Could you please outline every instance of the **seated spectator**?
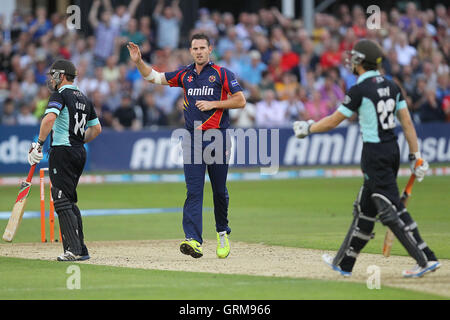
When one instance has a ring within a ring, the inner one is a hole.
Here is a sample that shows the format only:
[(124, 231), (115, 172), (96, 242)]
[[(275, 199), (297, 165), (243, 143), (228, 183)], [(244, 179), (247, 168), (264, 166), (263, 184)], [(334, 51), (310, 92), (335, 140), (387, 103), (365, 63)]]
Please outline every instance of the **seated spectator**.
[(36, 83), (41, 86), (46, 85), (47, 77), (47, 67), (45, 57), (41, 55), (39, 55), (38, 54), (36, 63), (34, 67), (33, 67), (35, 78)]
[(32, 109), (29, 104), (24, 104), (20, 107), (20, 111), (17, 117), (17, 124), (19, 125), (34, 126), (39, 124), (38, 120), (32, 113)]
[(281, 66), (281, 62), (282, 54), (278, 51), (274, 51), (272, 54), (269, 65), (268, 66), (268, 70), (274, 82), (280, 82), (282, 78), (282, 76), (284, 72)]
[(240, 78), (240, 66), (235, 56), (234, 55), (234, 51), (230, 50), (226, 50), (223, 55), (221, 60), (216, 63), (220, 66), (232, 71), (236, 76), (236, 77)]
[[(7, 77), (5, 73), (0, 72), (0, 106), (4, 102), (9, 95), (9, 89)], [(1, 114), (1, 109), (0, 112)]]
[(297, 65), (299, 64), (300, 58), (299, 60), (299, 55), (293, 51), (292, 51), (290, 43), (286, 40), (281, 43), (281, 60), (280, 65), (283, 72), (285, 72), (289, 71)]
[(348, 28), (346, 31), (344, 38), (342, 40), (339, 45), (339, 51), (343, 53), (352, 50), (354, 45), (358, 39), (353, 29), (352, 28)]
[(19, 105), (23, 103), (25, 99), (24, 98), (24, 94), (22, 90), (21, 89), (21, 83), (18, 81), (12, 81), (11, 83), (10, 81), (9, 94), (9, 98), (13, 99), (16, 104)]
[(247, 97), (247, 103), (245, 108), (239, 109), (232, 109), (229, 111), (230, 117), (231, 122), (233, 127), (240, 128), (250, 128), (255, 126), (256, 109), (256, 105), (261, 99), (260, 95), (260, 91), (257, 86), (251, 86), (249, 89), (249, 93)]
[(119, 108), (122, 98), (122, 94), (120, 90), (119, 91), (120, 87), (117, 81), (112, 81), (114, 82), (109, 82), (110, 90), (110, 94), (106, 97), (105, 102), (108, 107), (111, 111), (112, 112)]
[(102, 127), (108, 128), (113, 126), (113, 114), (108, 106), (105, 102), (105, 96), (99, 91), (95, 91), (92, 95), (92, 103), (96, 112), (98, 118)]
[(278, 128), (283, 127), (288, 125), (286, 117), (286, 104), (280, 101), (276, 100), (276, 96), (274, 90), (267, 90), (263, 92), (263, 100), (259, 102), (256, 106), (256, 110), (255, 125), (259, 128)]
[(120, 76), (119, 68), (117, 66), (117, 57), (115, 56), (110, 56), (106, 61), (106, 65), (103, 69), (103, 77), (105, 81), (110, 82), (114, 82), (118, 80)]
[(230, 112), (230, 119), (233, 127), (238, 128), (251, 128), (255, 126), (255, 122), (256, 106), (252, 103), (248, 103), (248, 101), (245, 107), (246, 108), (238, 109), (231, 109)]
[(261, 60), (264, 64), (269, 65), (273, 50), (270, 46), (270, 42), (269, 41), (265, 36), (261, 35), (256, 35), (254, 38), (254, 45), (257, 51), (260, 52), (261, 56)]
[(184, 127), (185, 122), (184, 113), (184, 107), (185, 109), (184, 102), (184, 98), (180, 96), (175, 103), (175, 106), (172, 112), (168, 114), (167, 118), (168, 122), (168, 125), (175, 128), (179, 128)]
[(3, 113), (2, 113), (0, 121), (1, 125), (9, 126), (13, 126), (17, 124), (17, 113), (16, 113), (14, 101), (12, 99), (8, 99), (4, 102), (3, 109)]
[(211, 18), (210, 11), (206, 8), (201, 8), (199, 11), (199, 18), (195, 24), (195, 29), (210, 36), (211, 37), (216, 37), (218, 33), (217, 25), (216, 24)]
[(128, 62), (128, 66), (126, 75), (126, 79), (131, 85), (133, 87), (137, 81), (141, 81), (142, 79), (142, 77), (138, 69), (132, 61), (131, 60)]
[(342, 55), (340, 50), (339, 52), (339, 43), (334, 38), (324, 44), (325, 48), (325, 50), (322, 55), (320, 59), (320, 64), (323, 70), (326, 70), (330, 68), (337, 67), (339, 66), (342, 60)]
[(366, 16), (364, 11), (360, 5), (355, 5), (352, 10), (353, 24), (352, 28), (355, 34), (358, 38), (365, 38), (367, 34)]
[(162, 126), (167, 126), (168, 122), (167, 118), (164, 112), (157, 107), (156, 105), (154, 96), (152, 92), (146, 92), (143, 97), (141, 107), (143, 111), (143, 126), (149, 128), (147, 127)]
[(233, 14), (232, 14), (229, 12), (222, 13), (221, 22), (222, 23), (216, 24), (218, 28), (219, 34), (220, 37), (224, 37), (227, 31), (230, 29), (235, 27), (235, 22)]
[(293, 35), (292, 44), (292, 50), (300, 56), (304, 53), (303, 43), (309, 39), (309, 35), (306, 29), (302, 28), (298, 28), (300, 29), (297, 29), (294, 36)]
[(435, 44), (433, 38), (429, 36), (422, 38), (419, 42), (419, 44), (417, 50), (417, 54), (419, 58), (421, 61), (426, 60), (430, 60), (437, 49)]
[(446, 117), (444, 112), (442, 106), (436, 98), (436, 94), (434, 90), (426, 90), (426, 99), (424, 103), (420, 107), (420, 119), (422, 123), (429, 122), (441, 122), (445, 121)]
[(449, 74), (450, 70), (450, 68), (449, 66), (444, 59), (444, 58), (443, 54), (439, 51), (437, 51), (433, 53), (431, 61), (437, 74), (438, 75), (445, 74)]
[(415, 3), (413, 2), (408, 2), (406, 6), (406, 15), (405, 15), (400, 18), (399, 25), (402, 30), (406, 32), (412, 31), (411, 30), (415, 27), (419, 27), (423, 26), (421, 21), (418, 17), (417, 7)]
[(237, 33), (234, 27), (228, 29), (225, 37), (220, 38), (215, 49), (216, 50), (219, 57), (220, 58), (224, 57), (225, 52), (229, 50), (234, 51), (236, 46), (237, 37)]
[(291, 94), (296, 92), (299, 88), (299, 84), (296, 80), (296, 76), (291, 73), (284, 73), (282, 76), (282, 81), (280, 82), (276, 82), (275, 85), (275, 90), (279, 100), (283, 101), (288, 99), (291, 95)]
[(450, 122), (450, 95), (449, 95), (445, 97), (444, 98), (442, 104), (442, 108), (444, 112), (445, 116), (446, 122)]
[(173, 111), (175, 102), (178, 98), (182, 92), (179, 90), (165, 86), (154, 86), (154, 95), (155, 103), (159, 110), (163, 111), (166, 115), (171, 113)]
[(259, 84), (259, 88), (263, 91), (268, 90), (266, 89), (275, 90), (274, 80), (272, 74), (268, 71), (267, 70), (262, 73), (262, 78), (260, 83)]
[[(411, 94), (411, 100), (412, 102), (409, 106), (408, 104), (409, 110), (412, 114), (413, 117), (416, 122), (420, 122), (420, 118), (419, 114), (421, 105), (424, 104), (427, 98), (426, 92), (427, 88), (427, 80), (423, 77), (418, 77), (416, 81), (416, 85), (412, 93)], [(418, 118), (416, 117), (419, 116)]]
[(299, 96), (299, 90), (293, 91), (295, 92), (290, 91), (288, 94), (287, 100), (284, 101), (286, 105), (286, 111), (287, 119), (290, 124), (292, 124), (296, 121), (307, 120), (306, 116), (305, 107)]
[(254, 50), (250, 52), (250, 61), (243, 64), (243, 65), (240, 71), (240, 77), (241, 81), (248, 85), (256, 85), (260, 83), (262, 79), (262, 74), (268, 68), (261, 60), (261, 55), (258, 50)]
[(328, 116), (330, 113), (330, 102), (326, 100), (323, 99), (321, 93), (318, 91), (313, 91), (312, 96), (305, 104), (305, 108), (307, 119), (311, 119), (315, 121), (317, 121), (324, 117)]
[(85, 89), (88, 96), (93, 95), (91, 94), (95, 91), (100, 91), (103, 95), (107, 96), (109, 93), (109, 85), (107, 81), (104, 78), (103, 67), (99, 67), (95, 69), (95, 78), (93, 78), (89, 79), (88, 83)]
[(436, 98), (439, 102), (443, 101), (445, 97), (450, 95), (450, 89), (449, 74), (447, 73), (443, 73), (439, 75), (438, 74), (437, 81)]
[(32, 111), (35, 118), (40, 119), (43, 117), (49, 101), (50, 93), (47, 87), (48, 86), (41, 86), (37, 95), (33, 101), (32, 104)]
[(408, 44), (408, 42), (407, 35), (404, 33), (400, 33), (398, 37), (398, 43), (395, 47), (399, 64), (403, 66), (406, 65), (410, 64), (412, 57), (417, 55), (417, 51), (415, 48)]
[(417, 76), (424, 77), (427, 81), (427, 89), (434, 90), (436, 90), (437, 86), (437, 74), (432, 63), (429, 61), (424, 61), (422, 65), (422, 72), (417, 75)]
[(321, 98), (326, 101), (329, 101), (330, 105), (331, 108), (334, 109), (338, 107), (344, 99), (344, 93), (341, 88), (335, 81), (332, 76), (332, 72), (330, 72), (326, 74), (324, 83), (323, 84), (320, 89)]
[(114, 112), (113, 126), (115, 130), (119, 131), (128, 130), (139, 130), (142, 126), (138, 119), (132, 103), (132, 98), (128, 95), (124, 95), (122, 98), (120, 107)]
[(407, 65), (403, 67), (403, 68), (401, 76), (402, 78), (402, 85), (406, 91), (407, 95), (410, 96), (414, 90), (415, 84), (415, 80), (413, 76), (413, 71), (410, 65)]
[(33, 70), (29, 69), (28, 69), (25, 74), (25, 78), (23, 82), (21, 84), (21, 89), (23, 93), (25, 102), (27, 103), (31, 102), (38, 93), (39, 89), (39, 88), (38, 84), (36, 84)]
[(0, 72), (3, 73), (8, 74), (13, 71), (12, 70), (12, 58), (14, 54), (13, 52), (13, 48), (12, 44), (7, 42), (3, 42), (0, 47)]

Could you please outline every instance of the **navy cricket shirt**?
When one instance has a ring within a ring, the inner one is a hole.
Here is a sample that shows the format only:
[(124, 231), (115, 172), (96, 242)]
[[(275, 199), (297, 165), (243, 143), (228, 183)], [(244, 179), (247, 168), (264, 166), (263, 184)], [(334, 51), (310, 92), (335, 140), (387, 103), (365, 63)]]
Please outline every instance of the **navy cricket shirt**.
[[(235, 76), (231, 71), (227, 69), (214, 64), (213, 62), (209, 62), (198, 75), (194, 64), (182, 68), (176, 71), (165, 73), (166, 79), (171, 87), (182, 87), (184, 90), (184, 113), (186, 129), (190, 130), (197, 129), (201, 130), (216, 129), (224, 129), (228, 128), (230, 124), (229, 113), (227, 109), (214, 109), (203, 112), (196, 107), (196, 102), (201, 100), (206, 101), (218, 101), (227, 100), (228, 96), (243, 90), (242, 89)], [(194, 122), (200, 122), (203, 124), (194, 128)]]

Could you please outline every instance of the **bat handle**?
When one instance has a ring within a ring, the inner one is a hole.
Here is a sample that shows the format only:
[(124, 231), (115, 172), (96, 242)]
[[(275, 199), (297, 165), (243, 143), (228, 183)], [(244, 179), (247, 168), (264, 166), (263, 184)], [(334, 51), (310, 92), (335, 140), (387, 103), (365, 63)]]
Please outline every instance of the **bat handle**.
[(36, 164), (32, 165), (34, 166), (31, 166), (28, 176), (26, 180), (26, 182), (30, 183), (32, 180), (36, 166)]
[[(409, 197), (411, 193), (412, 189), (412, 187), (416, 178), (415, 174), (412, 174), (408, 182), (402, 197), (406, 198), (405, 199)], [(423, 164), (423, 159), (418, 159), (418, 160), (415, 165), (415, 169)]]
[(418, 159), (418, 161), (416, 163), (415, 168), (416, 168), (422, 165), (423, 163), (423, 159)]

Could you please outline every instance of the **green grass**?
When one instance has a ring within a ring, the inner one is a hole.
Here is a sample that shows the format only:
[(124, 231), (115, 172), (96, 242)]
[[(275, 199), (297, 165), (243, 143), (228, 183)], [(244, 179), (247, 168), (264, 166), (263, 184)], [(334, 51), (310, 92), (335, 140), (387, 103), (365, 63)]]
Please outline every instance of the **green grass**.
[[(230, 209), (229, 218), (234, 240), (298, 247), (333, 250), (337, 250), (347, 231), (352, 219), (352, 206), (360, 187), (361, 179), (308, 179), (277, 181), (233, 182), (228, 183), (230, 194)], [(149, 184), (79, 185), (79, 207), (83, 209), (167, 207), (182, 207), (185, 199), (185, 184)], [(450, 217), (448, 213), (448, 203), (447, 192), (450, 186), (450, 177), (428, 177), (423, 183), (416, 183), (408, 207), (426, 241), (441, 258), (450, 258)], [(136, 215), (84, 218), (85, 232), (88, 241), (103, 240), (175, 239), (184, 238), (181, 223), (182, 213), (168, 213), (152, 215)], [(16, 242), (31, 242), (40, 239), (39, 219), (28, 219), (23, 221), (20, 231), (17, 236)], [(0, 191), (0, 211), (9, 211), (18, 188), (3, 187)], [(365, 252), (380, 253), (385, 229), (380, 223), (375, 228), (376, 238), (365, 247)], [(204, 237), (214, 239), (215, 233), (213, 211), (204, 211)], [(39, 189), (33, 188), (26, 210), (39, 210)], [(206, 183), (204, 208), (213, 208), (210, 185)], [(393, 254), (406, 255), (406, 251), (399, 244), (393, 246)], [(406, 185), (406, 179), (399, 179), (399, 186)], [(6, 225), (6, 220), (0, 220), (0, 229)]]
[(48, 299), (52, 300), (65, 299), (143, 299), (166, 300), (178, 299), (201, 300), (209, 300), (213, 297), (216, 300), (266, 299), (270, 300), (331, 299), (358, 299), (362, 300), (393, 299), (443, 299), (438, 296), (393, 288), (383, 287), (379, 290), (370, 290), (363, 284), (328, 281), (236, 275), (221, 275), (205, 273), (192, 273), (84, 265), (80, 265), (80, 290), (67, 290), (67, 282), (72, 283), (70, 277), (74, 273), (67, 273), (68, 264), (55, 263), (46, 261), (27, 260), (8, 258), (0, 258), (0, 299)]
[[(160, 298), (183, 299), (183, 293), (190, 288), (182, 286), (180, 279), (187, 279), (188, 285), (207, 287), (201, 288), (198, 299), (208, 298), (227, 299), (233, 298), (296, 299), (398, 299), (414, 299), (424, 295), (402, 290), (385, 288), (378, 292), (369, 290), (361, 284), (296, 279), (241, 276), (222, 276), (204, 274), (124, 269), (89, 266), (83, 265), (85, 286), (82, 291), (58, 295), (67, 275), (61, 270), (62, 284), (44, 275), (55, 268), (63, 268), (52, 263), (0, 258), (0, 296), (31, 298), (38, 296), (39, 280), (48, 285), (47, 293), (57, 298)], [(276, 181), (232, 182), (228, 184), (230, 195), (230, 210), (229, 217), (233, 240), (284, 246), (332, 250), (338, 250), (352, 220), (352, 206), (361, 185), (361, 179), (344, 178), (340, 179), (307, 179)], [(185, 185), (179, 184), (128, 184), (106, 185), (80, 185), (78, 191), (80, 209), (171, 207), (182, 207), (185, 199)], [(450, 224), (448, 192), (450, 185), (450, 177), (428, 177), (421, 183), (416, 183), (408, 208), (419, 226), (422, 236), (440, 258), (450, 259)], [(115, 216), (103, 217), (84, 217), (86, 241), (109, 240), (179, 239), (184, 237), (181, 223), (182, 213), (168, 213), (166, 214)], [(37, 242), (40, 238), (39, 219), (25, 219), (22, 224), (15, 242)], [(10, 211), (18, 189), (13, 187), (0, 187), (0, 211)], [(380, 253), (385, 231), (384, 227), (377, 223), (375, 230), (376, 238), (370, 242), (363, 251), (369, 253)], [(215, 239), (214, 216), (212, 211), (204, 211), (204, 239)], [(33, 187), (27, 210), (39, 210), (39, 188)], [(43, 277), (35, 277), (38, 284), (20, 279), (26, 272), (42, 272)], [(213, 208), (210, 185), (206, 183), (204, 208)], [(396, 242), (391, 253), (397, 255), (407, 255), (406, 251)], [(223, 281), (230, 283), (223, 292), (223, 296), (217, 294), (217, 286)], [(400, 188), (406, 184), (406, 178), (399, 179)], [(0, 220), (0, 230), (6, 225), (7, 220)], [(6, 270), (15, 270), (4, 277)], [(106, 275), (96, 278), (96, 273)]]

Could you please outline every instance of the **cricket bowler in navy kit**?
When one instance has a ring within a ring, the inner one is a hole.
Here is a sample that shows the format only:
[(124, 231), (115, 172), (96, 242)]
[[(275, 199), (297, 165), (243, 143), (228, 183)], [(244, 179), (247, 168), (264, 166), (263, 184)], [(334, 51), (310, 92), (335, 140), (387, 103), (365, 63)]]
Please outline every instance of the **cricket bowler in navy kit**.
[[(217, 248), (216, 253), (219, 258), (227, 258), (230, 252), (228, 236), (231, 232), (228, 222), (228, 209), (229, 197), (226, 183), (228, 170), (229, 140), (226, 130), (230, 124), (228, 109), (245, 108), (246, 101), (241, 87), (232, 72), (213, 63), (210, 59), (212, 48), (208, 37), (203, 34), (197, 34), (192, 37), (190, 50), (194, 63), (173, 72), (159, 73), (143, 61), (141, 55), (139, 47), (132, 43), (128, 44), (131, 59), (135, 62), (142, 76), (151, 83), (176, 87), (182, 87), (184, 91), (184, 107), (185, 127), (188, 133), (183, 139), (184, 172), (187, 190), (187, 198), (184, 205), (183, 214), (183, 227), (186, 240), (181, 243), (180, 252), (198, 259), (203, 256), (202, 246), (202, 214), (205, 173), (207, 169), (212, 186), (217, 237)], [(199, 133), (206, 134), (210, 130), (216, 130), (220, 132), (223, 150), (215, 150), (220, 161), (211, 162), (203, 157), (203, 152), (213, 143), (201, 140), (200, 147), (193, 137)], [(200, 162), (195, 160), (200, 154)]]
[(76, 189), (86, 161), (86, 151), (83, 145), (93, 140), (101, 133), (101, 127), (93, 105), (78, 89), (73, 83), (77, 73), (74, 65), (69, 60), (58, 60), (50, 67), (48, 85), (52, 93), (50, 97), (44, 118), (42, 119), (38, 141), (32, 144), (28, 157), (30, 165), (38, 164), (43, 158), (42, 147), (51, 132), (51, 147), (49, 153), (49, 174), (52, 185), (51, 189), (55, 210), (58, 216), (62, 238), (64, 253), (56, 259), (60, 261), (82, 261), (90, 258), (84, 239), (81, 213), (77, 205), (78, 200)]
[(396, 136), (394, 132), (396, 115), (400, 122), (409, 146), (411, 170), (416, 175), (418, 182), (422, 181), (428, 169), (428, 161), (421, 159), (416, 134), (407, 106), (400, 89), (395, 83), (382, 76), (378, 70), (383, 54), (378, 44), (372, 41), (364, 39), (357, 42), (352, 50), (350, 59), (352, 71), (358, 76), (357, 84), (350, 88), (342, 104), (333, 114), (318, 121), (299, 121), (293, 124), (295, 135), (301, 139), (312, 133), (326, 132), (336, 127), (344, 120), (357, 112), (362, 133), (363, 143), (361, 166), (364, 177), (364, 182), (354, 206), (354, 218), (348, 233), (335, 258), (325, 254), (322, 259), (334, 270), (345, 276), (350, 276), (358, 255), (370, 239), (374, 237), (372, 233), (377, 215), (381, 222), (391, 230), (408, 252), (418, 264), (410, 270), (403, 271), (403, 277), (420, 277), (439, 268), (440, 264), (435, 255), (420, 236), (417, 225), (400, 200), (399, 192), (396, 180), (400, 163), (400, 154)]

